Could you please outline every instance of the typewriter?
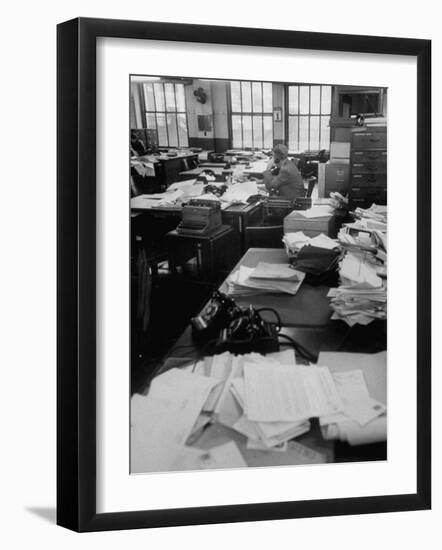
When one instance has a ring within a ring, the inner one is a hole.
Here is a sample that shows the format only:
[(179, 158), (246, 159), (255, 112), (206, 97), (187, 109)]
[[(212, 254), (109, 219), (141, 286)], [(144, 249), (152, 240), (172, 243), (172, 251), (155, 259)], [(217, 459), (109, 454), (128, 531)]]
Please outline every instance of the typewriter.
[(214, 200), (192, 199), (183, 207), (182, 216), (182, 220), (177, 227), (177, 233), (187, 235), (206, 235), (211, 233), (222, 225), (220, 204)]
[(272, 220), (281, 222), (283, 218), (291, 212), (294, 208), (294, 200), (284, 199), (277, 196), (270, 196), (265, 199), (263, 206), (264, 208), (264, 215), (267, 220)]

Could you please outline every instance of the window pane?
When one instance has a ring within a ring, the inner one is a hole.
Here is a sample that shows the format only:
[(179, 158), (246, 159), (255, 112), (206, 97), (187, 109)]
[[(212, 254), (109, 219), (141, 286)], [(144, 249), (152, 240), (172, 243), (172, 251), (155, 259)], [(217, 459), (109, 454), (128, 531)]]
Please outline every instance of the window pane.
[(185, 96), (184, 85), (182, 84), (175, 84), (175, 90), (176, 98), (177, 110), (183, 112), (187, 111), (186, 110), (185, 101)]
[(179, 146), (182, 147), (187, 147), (188, 145), (187, 125), (186, 120), (186, 114), (182, 113), (177, 115), (178, 128), (178, 132)]
[(167, 111), (175, 111), (176, 109), (175, 102), (174, 89), (174, 85), (170, 83), (166, 83), (165, 85), (166, 107)]
[(256, 147), (262, 148), (263, 146), (263, 125), (262, 116), (258, 115), (254, 115), (256, 116), (253, 116), (253, 142), (254, 140), (253, 146)]
[(320, 86), (311, 86), (310, 89), (310, 113), (313, 114), (320, 114)]
[(251, 107), (251, 83), (249, 82), (241, 82), (242, 98), (242, 111), (245, 112), (251, 112), (252, 108)]
[(272, 83), (263, 83), (263, 106), (264, 112), (271, 113), (273, 110)]
[(272, 148), (273, 146), (273, 121), (272, 116), (264, 116), (263, 119), (264, 135), (264, 139), (263, 146), (266, 148)]
[(156, 110), (159, 111), (164, 111), (165, 109), (164, 92), (162, 83), (156, 83), (155, 82), (154, 87), (156, 106)]
[(299, 150), (304, 151), (308, 150), (309, 146), (308, 139), (309, 116), (300, 116), (299, 119)]
[(289, 86), (289, 114), (298, 114), (298, 95), (299, 87), (297, 86)]
[(299, 117), (295, 116), (289, 116), (289, 149), (296, 151), (299, 151), (298, 136)]
[(232, 142), (233, 140), (232, 146), (235, 148), (242, 148), (242, 141), (241, 120), (241, 116), (237, 115), (233, 115), (235, 116), (232, 116)]
[(331, 112), (331, 86), (322, 86), (321, 112), (323, 114), (330, 114)]
[(262, 92), (261, 83), (259, 82), (253, 82), (252, 85), (253, 107), (253, 112), (258, 112), (258, 113), (262, 112)]
[(155, 111), (154, 94), (153, 89), (153, 85), (149, 83), (145, 83), (144, 86), (144, 93), (146, 110), (149, 111)]
[(310, 118), (310, 145), (309, 149), (312, 150), (319, 150), (319, 131), (320, 117), (318, 116), (313, 116), (311, 117)]
[(232, 112), (241, 112), (241, 97), (240, 82), (236, 81), (232, 81), (231, 84), (231, 94)]
[(168, 112), (167, 117), (167, 124), (169, 140), (169, 146), (173, 147), (177, 147), (178, 145), (177, 127), (176, 124), (176, 115), (174, 114), (169, 114)]
[(156, 116), (157, 120), (158, 134), (158, 142), (159, 146), (168, 146), (168, 141), (167, 137), (166, 124), (165, 115), (163, 114), (157, 114)]
[(153, 113), (146, 113), (146, 128), (156, 130), (155, 114)]
[(309, 112), (309, 86), (300, 86), (299, 89), (299, 96), (300, 114), (308, 114)]
[(321, 119), (320, 145), (320, 149), (329, 149), (330, 145), (330, 130), (329, 126), (330, 118), (329, 116), (322, 116)]
[(252, 117), (250, 116), (244, 116), (242, 117), (243, 127), (243, 147), (251, 147), (253, 146), (252, 135)]

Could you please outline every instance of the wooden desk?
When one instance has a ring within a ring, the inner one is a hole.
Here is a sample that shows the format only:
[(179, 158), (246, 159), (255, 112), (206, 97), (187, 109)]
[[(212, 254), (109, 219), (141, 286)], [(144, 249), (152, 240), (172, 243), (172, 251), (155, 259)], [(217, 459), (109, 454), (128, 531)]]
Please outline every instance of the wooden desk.
[(214, 162), (210, 162), (206, 161), (208, 162), (201, 162), (199, 166), (203, 168), (216, 168), (225, 169), (227, 165), (227, 163), (223, 162), (217, 162), (219, 163)]
[[(179, 175), (181, 179), (190, 179), (195, 178), (200, 175), (205, 169), (213, 171), (217, 175), (221, 175), (224, 173), (228, 173), (225, 168), (218, 166), (203, 167), (201, 165), (197, 167), (190, 170), (185, 170), (180, 172)], [(230, 169), (230, 174), (232, 171)]]
[[(330, 321), (330, 310), (323, 300), (323, 288), (302, 284), (298, 296), (303, 288), (310, 301), (292, 302), (293, 313), (292, 322), (299, 321), (300, 326), (283, 327), (281, 332), (291, 337), (317, 356), (320, 351), (338, 351), (375, 353), (386, 349), (386, 322), (374, 322), (366, 326), (348, 327), (343, 321)], [(245, 437), (234, 430), (216, 423), (211, 425), (192, 441), (191, 446), (202, 449), (209, 449), (231, 441), (236, 443), (247, 465), (251, 467), (303, 464), (302, 459), (290, 453), (290, 441), (288, 451), (282, 453), (247, 449)], [(309, 432), (296, 438), (296, 442), (322, 454), (321, 462), (373, 460), (386, 460), (386, 443), (352, 447), (339, 442), (323, 440), (317, 420), (313, 418)], [(170, 351), (164, 364), (154, 375), (160, 374), (171, 368), (180, 368), (201, 357), (203, 345), (198, 348), (193, 342), (189, 326)], [(256, 265), (257, 261), (283, 261), (280, 249), (250, 249), (241, 260), (240, 265)], [(283, 317), (288, 315), (278, 295), (274, 294), (270, 306), (275, 308)], [(257, 296), (252, 296), (241, 301), (257, 307), (261, 307)], [(324, 323), (319, 326), (305, 326), (313, 321), (315, 316)], [(322, 312), (312, 316), (310, 309)], [(282, 301), (289, 301), (293, 298), (282, 297)]]
[(214, 281), (216, 273), (229, 268), (229, 247), (233, 234), (233, 230), (229, 226), (223, 225), (209, 235), (192, 235), (180, 234), (176, 230), (169, 232), (166, 236), (166, 243), (169, 260), (169, 269), (175, 275), (177, 275), (177, 266), (182, 265), (192, 258), (196, 257), (198, 272), (202, 278), (210, 281)]
[[(323, 327), (328, 324), (332, 311), (330, 307), (330, 301), (327, 297), (329, 287), (324, 285), (314, 286), (303, 283), (295, 296), (283, 294), (266, 294), (243, 297), (235, 297), (236, 302), (241, 305), (251, 305), (256, 308), (270, 307), (277, 310), (281, 318), (282, 325), (288, 327)], [(233, 269), (235, 270), (241, 265), (248, 267), (255, 267), (261, 261), (272, 263), (288, 263), (287, 256), (284, 249), (250, 248)], [(223, 293), (228, 289), (225, 281), (220, 289)]]
[[(237, 261), (245, 251), (245, 242), (244, 231), (247, 226), (258, 225), (262, 217), (263, 208), (261, 202), (251, 204), (243, 205), (244, 204), (232, 205), (222, 211), (222, 224), (230, 226), (233, 230), (232, 243), (233, 261)], [(181, 219), (182, 211), (182, 206), (173, 207), (145, 208), (140, 207), (132, 208), (132, 213), (138, 213), (144, 215), (137, 220), (140, 228), (146, 219), (146, 224), (152, 219), (162, 220), (167, 218), (176, 220), (176, 227)]]
[(163, 188), (167, 188), (171, 184), (179, 180), (179, 175), (183, 170), (183, 160), (192, 160), (198, 161), (198, 154), (187, 152), (182, 152), (177, 154), (177, 156), (169, 157), (165, 155), (161, 155), (155, 158), (158, 162), (158, 166), (156, 169), (158, 172)]
[(246, 175), (260, 179), (264, 178), (264, 173), (267, 169), (268, 164), (269, 160), (258, 160), (250, 163), (250, 168), (243, 169), (243, 174)]

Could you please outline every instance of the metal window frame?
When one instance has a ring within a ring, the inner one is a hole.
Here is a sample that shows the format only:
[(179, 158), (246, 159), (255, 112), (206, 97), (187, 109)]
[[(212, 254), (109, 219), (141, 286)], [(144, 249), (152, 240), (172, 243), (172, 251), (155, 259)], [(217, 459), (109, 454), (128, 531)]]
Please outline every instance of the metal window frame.
[[(324, 86), (330, 87), (333, 85), (327, 84), (314, 84), (294, 83), (292, 84), (288, 83), (285, 88), (287, 97), (286, 106), (287, 104), (287, 139), (290, 148), (290, 134), (289, 130), (290, 126), (290, 119), (297, 118), (298, 122), (297, 129), (297, 150), (299, 150), (300, 144), (300, 116), (307, 116), (308, 120), (308, 151), (314, 150), (311, 147), (311, 119), (317, 117), (319, 118), (319, 149), (321, 149), (322, 116), (327, 116), (331, 117), (331, 96), (330, 99), (330, 112), (322, 112), (322, 94)], [(308, 114), (300, 114), (300, 86), (308, 86), (309, 90), (309, 110)], [(312, 86), (319, 87), (320, 91), (319, 106), (319, 114), (311, 114), (311, 90)], [(293, 114), (290, 113), (290, 103), (289, 99), (290, 89), (296, 87), (298, 90), (298, 106), (297, 113)]]
[[(274, 84), (272, 82), (252, 80), (230, 80), (229, 83), (230, 113), (230, 125), (232, 129), (231, 134), (231, 146), (234, 147), (233, 140), (233, 116), (240, 116), (241, 134), (241, 149), (243, 149), (250, 146), (244, 144), (244, 116), (251, 116), (252, 143), (251, 148), (253, 149), (258, 148), (255, 144), (254, 130), (253, 125), (254, 116), (259, 116), (261, 124), (262, 148), (265, 148), (264, 141), (264, 117), (270, 117), (272, 124), (272, 142), (273, 144), (274, 137), (273, 110), (270, 112), (264, 111), (264, 83)], [(232, 90), (231, 86), (232, 82), (238, 82), (240, 85), (240, 95), (241, 111), (234, 111), (232, 107)], [(261, 102), (262, 112), (255, 112), (253, 108), (253, 83), (259, 83), (261, 87)], [(243, 83), (250, 83), (251, 109), (250, 111), (243, 111)], [(272, 106), (273, 104), (273, 86), (272, 88)]]
[[(143, 82), (143, 89), (144, 113), (146, 125), (147, 125), (147, 115), (152, 113), (155, 117), (155, 126), (158, 137), (158, 145), (161, 147), (171, 147), (169, 133), (167, 117), (168, 114), (175, 114), (175, 123), (177, 134), (177, 147), (179, 148), (185, 146), (181, 144), (180, 135), (178, 129), (178, 114), (185, 116), (186, 125), (187, 145), (189, 142), (188, 119), (187, 114), (187, 105), (185, 93), (184, 94), (184, 111), (179, 111), (178, 109), (176, 91), (176, 86), (180, 84), (178, 82), (161, 81), (159, 82)], [(167, 143), (164, 145), (160, 144), (157, 116), (159, 114), (163, 114), (165, 118), (165, 124), (167, 139)], [(167, 109), (165, 86), (166, 83), (170, 83), (173, 87), (175, 110), (173, 111)], [(153, 94), (153, 98), (155, 110), (154, 111), (146, 109), (145, 93), (146, 95), (145, 86), (148, 85), (152, 86)], [(157, 105), (154, 86), (156, 84), (161, 84), (164, 101), (164, 110), (158, 110)], [(184, 84), (181, 84), (184, 88)]]

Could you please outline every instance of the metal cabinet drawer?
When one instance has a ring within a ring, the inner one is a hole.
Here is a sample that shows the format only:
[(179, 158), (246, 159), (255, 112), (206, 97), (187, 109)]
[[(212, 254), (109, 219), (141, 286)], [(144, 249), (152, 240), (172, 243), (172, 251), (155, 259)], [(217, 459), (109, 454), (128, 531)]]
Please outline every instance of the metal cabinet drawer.
[[(352, 189), (350, 194), (352, 199), (356, 199), (365, 198), (372, 200), (376, 199), (378, 202), (386, 200), (386, 189), (375, 187), (364, 187), (358, 188), (356, 187)], [(384, 202), (379, 203), (384, 204)]]
[(376, 161), (352, 162), (352, 173), (355, 174), (386, 173), (386, 165), (385, 161), (381, 160)]
[(352, 162), (360, 163), (369, 162), (374, 162), (378, 163), (383, 162), (385, 165), (387, 161), (387, 150), (372, 150), (369, 149), (365, 150), (352, 150)]
[(387, 145), (387, 136), (385, 130), (380, 131), (373, 129), (362, 131), (356, 131), (352, 133), (352, 149), (386, 149)]
[(380, 173), (372, 172), (370, 173), (366, 173), (358, 174), (353, 173), (351, 181), (352, 183), (352, 187), (365, 186), (363, 187), (372, 186), (386, 187), (387, 177), (386, 173)]

